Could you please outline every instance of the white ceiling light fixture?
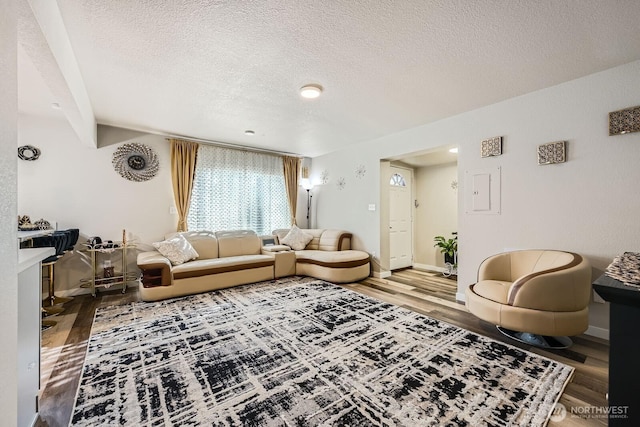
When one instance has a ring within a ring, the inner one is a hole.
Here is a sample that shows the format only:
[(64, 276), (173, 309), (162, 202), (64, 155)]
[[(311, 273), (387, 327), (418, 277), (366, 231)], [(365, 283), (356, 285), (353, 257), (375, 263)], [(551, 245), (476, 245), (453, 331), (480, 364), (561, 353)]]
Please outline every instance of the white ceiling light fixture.
[(58, 110), (62, 109), (61, 108), (60, 104), (56, 102), (52, 102), (51, 104), (51, 108)]
[(245, 135), (251, 136), (255, 135), (255, 131), (251, 130), (245, 130)]
[(323, 90), (322, 86), (315, 84), (310, 84), (303, 86), (300, 90), (300, 95), (305, 98), (311, 99), (316, 98), (320, 96)]

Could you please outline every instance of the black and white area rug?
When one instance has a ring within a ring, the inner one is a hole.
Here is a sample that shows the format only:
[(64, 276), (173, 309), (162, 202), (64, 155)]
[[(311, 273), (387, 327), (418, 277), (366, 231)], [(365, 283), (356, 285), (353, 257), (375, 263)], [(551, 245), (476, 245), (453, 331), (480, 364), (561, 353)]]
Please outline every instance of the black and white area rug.
[(294, 277), (154, 303), (138, 303), (100, 308), (96, 313), (83, 371), (70, 424), (92, 426), (122, 425), (133, 426), (478, 426), (543, 425), (572, 374), (571, 367), (323, 281)]

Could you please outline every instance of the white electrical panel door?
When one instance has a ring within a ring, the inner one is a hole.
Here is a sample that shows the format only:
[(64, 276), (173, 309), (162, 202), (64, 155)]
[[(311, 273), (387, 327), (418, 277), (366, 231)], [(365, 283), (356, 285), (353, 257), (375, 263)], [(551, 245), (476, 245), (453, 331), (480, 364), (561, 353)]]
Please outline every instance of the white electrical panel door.
[(464, 189), (465, 199), (465, 212), (468, 214), (500, 214), (501, 168), (482, 169), (465, 171), (465, 185)]
[(472, 211), (490, 211), (491, 207), (491, 195), (490, 190), (491, 174), (487, 173), (480, 173), (478, 174), (474, 174), (472, 178), (473, 185), (472, 192)]

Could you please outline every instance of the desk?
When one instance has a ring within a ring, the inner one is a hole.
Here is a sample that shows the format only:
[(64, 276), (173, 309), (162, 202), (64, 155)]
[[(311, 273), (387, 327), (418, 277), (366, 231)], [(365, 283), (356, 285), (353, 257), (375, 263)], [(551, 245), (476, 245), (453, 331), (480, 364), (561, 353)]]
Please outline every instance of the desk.
[[(621, 282), (603, 274), (593, 284), (594, 289), (602, 298), (611, 303), (610, 312), (610, 345), (609, 368), (609, 406), (611, 410), (609, 418), (609, 426), (640, 426), (640, 372), (638, 365), (640, 358), (640, 288), (625, 285)], [(626, 418), (621, 417), (626, 409)]]

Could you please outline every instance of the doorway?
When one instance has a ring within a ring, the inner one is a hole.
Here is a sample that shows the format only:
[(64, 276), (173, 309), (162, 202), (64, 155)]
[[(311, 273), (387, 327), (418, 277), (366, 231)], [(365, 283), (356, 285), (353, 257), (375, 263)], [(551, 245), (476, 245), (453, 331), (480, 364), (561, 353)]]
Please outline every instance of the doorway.
[(442, 272), (446, 269), (444, 256), (435, 245), (434, 238), (440, 236), (450, 239), (457, 230), (458, 204), (458, 177), (457, 154), (453, 146), (443, 146), (432, 149), (381, 160), (381, 265), (382, 278), (394, 271), (408, 267), (442, 276)]
[(390, 172), (388, 189), (389, 193), (389, 217), (390, 269), (393, 270), (412, 266), (413, 260), (413, 241), (412, 206), (411, 202), (413, 192), (412, 192), (413, 170), (395, 166), (390, 166)]

